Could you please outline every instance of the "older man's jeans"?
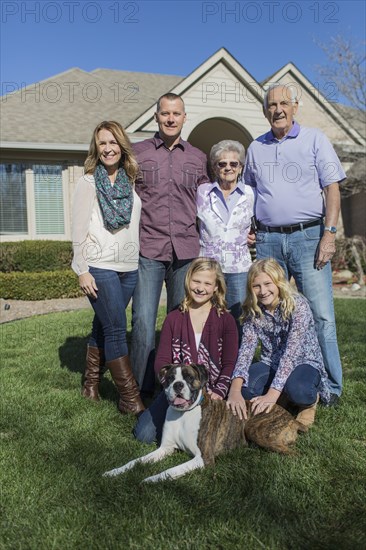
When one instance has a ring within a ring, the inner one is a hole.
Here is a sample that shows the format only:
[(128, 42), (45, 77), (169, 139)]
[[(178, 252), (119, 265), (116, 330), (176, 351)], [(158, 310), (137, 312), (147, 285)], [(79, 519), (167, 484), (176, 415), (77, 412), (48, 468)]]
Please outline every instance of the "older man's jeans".
[(153, 260), (140, 256), (139, 260), (138, 279), (132, 302), (132, 335), (131, 358), (133, 372), (141, 391), (153, 392), (155, 385), (154, 363), (155, 357), (155, 334), (157, 313), (163, 284), (165, 280), (167, 292), (167, 309), (168, 313), (179, 306), (184, 297), (184, 280), (191, 260), (179, 260), (175, 258), (170, 262)]
[(298, 289), (308, 299), (313, 314), (319, 342), (322, 352), (324, 362), (330, 383), (331, 393), (340, 395), (342, 390), (342, 369), (337, 340), (333, 299), (332, 284), (332, 273), (330, 261), (322, 270), (316, 269), (315, 264), (319, 242), (325, 228), (320, 225), (313, 227), (296, 231), (291, 234), (258, 231), (256, 238), (257, 259), (270, 258), (276, 259), (283, 268), (288, 277), (293, 276)]
[(89, 298), (95, 314), (93, 325), (92, 334), (89, 340), (89, 345), (95, 347), (104, 348), (105, 356), (106, 361), (111, 361), (119, 357), (128, 355), (128, 348), (126, 338), (126, 329), (127, 325), (126, 316), (126, 308), (134, 291), (137, 280), (137, 270), (129, 272), (117, 272), (112, 270), (90, 267), (89, 272), (95, 279), (98, 290), (97, 295), (97, 299)]

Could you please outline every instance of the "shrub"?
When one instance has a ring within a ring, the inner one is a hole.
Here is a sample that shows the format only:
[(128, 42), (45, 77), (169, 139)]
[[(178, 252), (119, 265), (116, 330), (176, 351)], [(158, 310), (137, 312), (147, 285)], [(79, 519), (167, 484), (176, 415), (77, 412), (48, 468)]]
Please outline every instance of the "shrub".
[(350, 238), (342, 238), (336, 239), (336, 252), (332, 260), (332, 266), (333, 270), (338, 270), (347, 269), (356, 274), (359, 284), (364, 285), (364, 277), (366, 269), (366, 243), (365, 239), (359, 236), (355, 236)]
[(4, 273), (17, 272), (41, 272), (50, 271), (69, 270), (72, 258), (72, 247), (71, 242), (65, 241), (51, 241), (44, 240), (40, 241), (29, 241), (7, 242), (1, 244), (0, 249), (0, 271)]
[(19, 272), (7, 273), (0, 273), (0, 279), (1, 297), (5, 299), (26, 300), (39, 300), (61, 298), (75, 298), (83, 295), (80, 289), (78, 279), (74, 272), (70, 270), (65, 270), (34, 273), (23, 273)]

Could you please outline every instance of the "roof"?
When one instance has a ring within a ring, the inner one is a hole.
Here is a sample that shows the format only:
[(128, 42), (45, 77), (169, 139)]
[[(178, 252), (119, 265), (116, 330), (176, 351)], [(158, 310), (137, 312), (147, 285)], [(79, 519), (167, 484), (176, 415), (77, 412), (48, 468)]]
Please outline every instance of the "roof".
[(358, 131), (361, 136), (366, 137), (366, 111), (358, 109), (338, 103), (334, 103), (335, 108), (340, 111), (340, 112), (345, 119), (348, 120), (349, 124)]
[(27, 87), (3, 97), (0, 103), (2, 123), (1, 128), (1, 141), (11, 142), (88, 144), (93, 131), (98, 122), (104, 120), (117, 120), (125, 127), (152, 105), (160, 96), (169, 91), (184, 78), (179, 76), (100, 69), (88, 72), (75, 67), (63, 73)]
[[(116, 120), (122, 124), (131, 135), (132, 142), (151, 135), (149, 125), (153, 119), (156, 100), (165, 93), (172, 91), (179, 94), (183, 94), (221, 62), (228, 66), (235, 77), (247, 87), (253, 95), (261, 103), (260, 85), (225, 48), (221, 48), (186, 77), (179, 76), (114, 70), (98, 68), (90, 72), (75, 68), (2, 97), (0, 103), (2, 121), (0, 141), (7, 148), (12, 144), (26, 144), (30, 148), (58, 148), (62, 150), (67, 144), (72, 145), (73, 150), (87, 150), (93, 130), (98, 122), (105, 120)], [(354, 144), (362, 146), (364, 142), (366, 123), (366, 114), (351, 108), (327, 102), (320, 93), (315, 94), (310, 83), (291, 61), (270, 77), (277, 80), (289, 74), (303, 85), (328, 114), (346, 133)]]

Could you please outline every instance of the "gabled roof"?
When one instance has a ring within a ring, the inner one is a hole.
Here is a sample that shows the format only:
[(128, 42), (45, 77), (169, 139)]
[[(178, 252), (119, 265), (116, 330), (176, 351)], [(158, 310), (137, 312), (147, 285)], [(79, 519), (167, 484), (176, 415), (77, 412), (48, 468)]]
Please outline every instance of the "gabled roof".
[(338, 103), (333, 106), (341, 113), (342, 117), (346, 119), (350, 123), (352, 127), (356, 129), (362, 137), (366, 138), (366, 111), (359, 110), (355, 108)]
[(2, 120), (1, 129), (1, 141), (7, 142), (88, 144), (93, 131), (97, 123), (103, 120), (117, 120), (125, 127), (161, 96), (182, 80), (182, 77), (170, 75), (161, 75), (103, 69), (87, 72), (76, 67), (65, 72), (3, 97), (0, 103)]
[[(246, 71), (238, 61), (224, 48), (221, 48), (216, 52), (179, 83), (177, 83), (170, 91), (179, 95), (183, 95), (198, 81), (207, 73), (213, 69), (217, 64), (222, 63), (228, 67), (235, 77), (239, 79), (253, 94), (261, 103), (261, 86), (248, 71)], [(154, 103), (125, 129), (130, 133), (142, 130), (151, 122), (154, 116), (155, 107)]]
[(186, 77), (103, 69), (96, 69), (90, 72), (75, 68), (2, 97), (0, 103), (2, 121), (0, 141), (5, 148), (19, 148), (54, 149), (87, 150), (91, 135), (97, 123), (103, 120), (118, 120), (128, 131), (134, 141), (151, 135), (156, 101), (161, 95), (170, 91), (188, 97), (197, 92), (198, 85), (207, 75), (227, 73), (247, 89), (250, 95), (258, 100), (258, 107), (262, 102), (263, 88), (268, 82), (291, 78), (310, 94), (311, 98), (326, 115), (325, 122), (330, 121), (335, 128), (339, 128), (351, 148), (354, 144), (365, 145), (365, 140), (360, 117), (350, 116), (349, 108), (338, 105), (337, 108), (318, 92), (293, 63), (287, 64), (260, 85), (225, 48), (221, 48)]
[(343, 116), (347, 113), (347, 108), (337, 108), (340, 104), (335, 104), (328, 100), (305, 76), (296, 66), (293, 62), (289, 62), (261, 83), (264, 89), (266, 89), (270, 83), (280, 82), (284, 77), (289, 76), (292, 80), (296, 81), (311, 95), (313, 100), (322, 106), (322, 107), (351, 138), (355, 140), (359, 145), (366, 145), (365, 132), (365, 128), (360, 134), (361, 126), (356, 124), (347, 116)]

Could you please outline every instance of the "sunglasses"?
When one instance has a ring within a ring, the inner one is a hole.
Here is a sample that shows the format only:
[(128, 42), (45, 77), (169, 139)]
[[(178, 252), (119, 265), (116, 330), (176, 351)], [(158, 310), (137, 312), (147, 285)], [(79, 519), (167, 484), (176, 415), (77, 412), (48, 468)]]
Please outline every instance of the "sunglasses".
[(235, 169), (240, 165), (240, 162), (236, 161), (229, 161), (231, 162), (223, 161), (219, 161), (218, 163), (217, 161), (217, 166), (222, 169), (222, 168), (226, 168), (229, 163), (230, 168)]

